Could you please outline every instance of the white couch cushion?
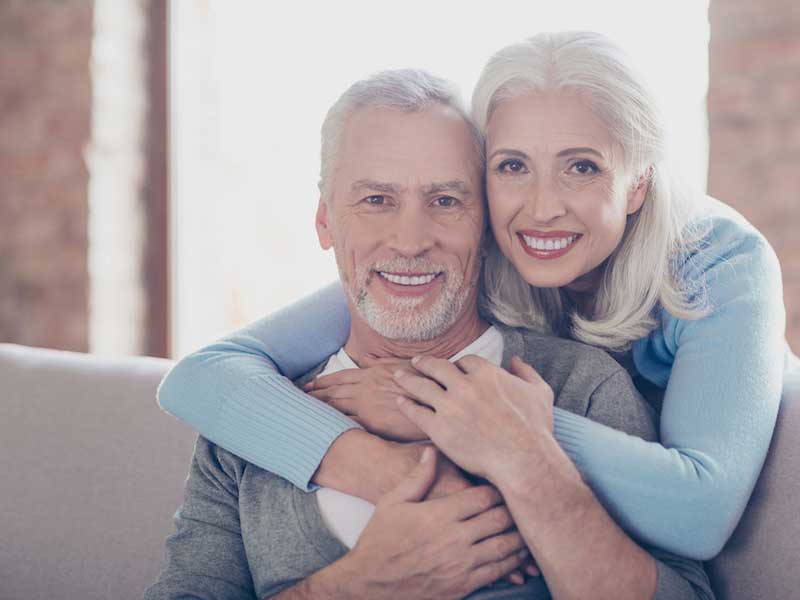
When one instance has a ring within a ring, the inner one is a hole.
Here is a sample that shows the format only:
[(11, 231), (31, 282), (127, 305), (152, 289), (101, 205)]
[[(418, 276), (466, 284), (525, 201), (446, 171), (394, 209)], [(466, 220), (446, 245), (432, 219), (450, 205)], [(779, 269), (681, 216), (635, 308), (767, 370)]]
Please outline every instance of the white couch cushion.
[(0, 344), (0, 560), (0, 599), (121, 600), (140, 598), (145, 587), (154, 581), (164, 561), (164, 539), (172, 530), (171, 518), (180, 503), (195, 436), (190, 430), (160, 411), (155, 399), (156, 386), (170, 365), (169, 361), (144, 358), (115, 359)]

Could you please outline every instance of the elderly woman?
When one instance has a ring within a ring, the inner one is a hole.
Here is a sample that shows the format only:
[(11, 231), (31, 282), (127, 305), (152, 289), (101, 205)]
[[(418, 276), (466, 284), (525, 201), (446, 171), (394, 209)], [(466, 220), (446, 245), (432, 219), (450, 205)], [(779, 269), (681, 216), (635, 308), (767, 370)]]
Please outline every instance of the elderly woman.
[[(486, 136), (487, 188), (494, 241), (484, 268), (485, 308), (491, 318), (507, 325), (544, 330), (607, 349), (621, 361), (659, 407), (661, 443), (645, 442), (551, 406), (546, 392), (511, 408), (503, 397), (481, 395), (495, 375), (490, 366), (475, 372), (426, 357), (414, 361), (415, 373), (393, 377), (397, 364), (375, 359), (369, 368), (342, 372), (317, 381), (305, 394), (286, 380), (310, 369), (345, 344), (348, 326), (345, 295), (337, 284), (182, 360), (165, 379), (159, 394), (161, 405), (218, 444), (303, 488), (362, 459), (357, 448), (346, 447), (340, 434), (359, 423), (385, 437), (405, 441), (429, 437), (454, 461), (479, 473), (490, 463), (496, 465), (506, 436), (551, 436), (565, 451), (617, 522), (639, 540), (697, 560), (717, 555), (738, 522), (766, 455), (779, 404), (783, 366), (784, 324), (779, 265), (766, 240), (739, 216), (711, 200), (682, 190), (670, 176), (663, 128), (652, 98), (621, 52), (602, 36), (590, 33), (543, 34), (503, 49), (489, 60), (473, 94), (473, 117)], [(386, 465), (361, 463), (359, 485), (328, 480), (325, 484), (370, 499), (363, 486), (387, 481)], [(352, 421), (330, 411), (331, 406), (353, 417)]]

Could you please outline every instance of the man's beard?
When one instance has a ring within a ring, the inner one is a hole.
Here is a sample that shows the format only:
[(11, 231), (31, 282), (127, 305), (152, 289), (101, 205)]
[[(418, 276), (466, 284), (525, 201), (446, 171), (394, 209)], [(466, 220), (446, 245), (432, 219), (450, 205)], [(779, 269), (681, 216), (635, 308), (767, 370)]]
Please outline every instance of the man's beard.
[[(465, 285), (463, 273), (449, 270), (446, 265), (438, 264), (427, 258), (404, 258), (398, 256), (388, 261), (357, 267), (354, 281), (349, 281), (340, 266), (340, 276), (346, 290), (359, 314), (372, 329), (387, 339), (406, 342), (419, 342), (431, 340), (447, 332), (460, 316), (471, 293), (478, 284), (479, 271), (476, 267)], [(377, 303), (370, 293), (369, 285), (373, 277), (381, 277), (379, 271), (394, 273), (439, 273), (438, 277), (443, 278), (442, 287), (433, 303), (425, 309), (421, 306), (429, 297), (399, 297), (387, 294), (391, 306), (383, 306)]]

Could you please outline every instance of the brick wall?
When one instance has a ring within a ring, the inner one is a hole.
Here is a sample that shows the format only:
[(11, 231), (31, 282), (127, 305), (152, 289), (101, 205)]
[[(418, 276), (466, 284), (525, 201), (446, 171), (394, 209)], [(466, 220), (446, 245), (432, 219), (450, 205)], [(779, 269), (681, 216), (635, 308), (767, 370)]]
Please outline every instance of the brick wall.
[(88, 1), (6, 0), (0, 3), (0, 341), (86, 351), (88, 344), (87, 205), (88, 173), (82, 154), (90, 136), (91, 98), (89, 67), (92, 33), (92, 3)]
[(710, 82), (708, 100), (710, 136), (709, 192), (737, 209), (765, 234), (779, 255), (783, 271), (788, 337), (795, 352), (800, 351), (800, 5), (797, 0), (710, 0)]

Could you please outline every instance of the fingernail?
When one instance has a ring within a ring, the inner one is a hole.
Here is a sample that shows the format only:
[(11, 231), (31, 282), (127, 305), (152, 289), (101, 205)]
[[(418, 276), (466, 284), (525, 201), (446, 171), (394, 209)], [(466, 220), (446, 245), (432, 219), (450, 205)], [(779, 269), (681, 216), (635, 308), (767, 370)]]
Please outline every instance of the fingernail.
[(518, 554), (520, 558), (525, 558), (529, 555), (529, 551), (526, 547), (525, 549), (521, 550)]
[(428, 461), (431, 455), (431, 449), (430, 447), (426, 447), (423, 451), (423, 452), (420, 459), (420, 463), (424, 463)]
[(523, 578), (520, 574), (515, 572), (511, 574), (510, 578), (513, 583), (517, 585), (521, 585), (525, 582)]
[(538, 576), (539, 572), (537, 568), (532, 565), (528, 565), (525, 570), (528, 575), (533, 576)]
[(406, 401), (407, 400), (405, 397), (401, 396), (397, 396), (396, 398), (396, 402), (398, 406), (402, 406)]
[(418, 363), (421, 358), (418, 354), (417, 356), (412, 357), (411, 362), (413, 364), (414, 364)]
[(405, 375), (405, 372), (402, 370), (395, 370), (393, 374), (395, 378), (400, 378)]

